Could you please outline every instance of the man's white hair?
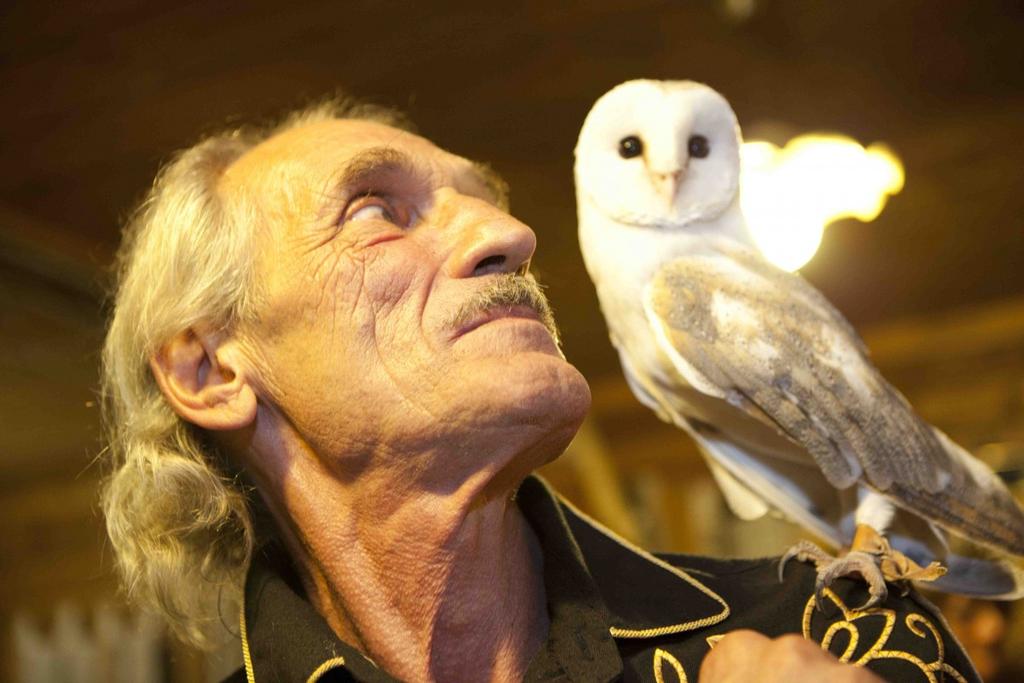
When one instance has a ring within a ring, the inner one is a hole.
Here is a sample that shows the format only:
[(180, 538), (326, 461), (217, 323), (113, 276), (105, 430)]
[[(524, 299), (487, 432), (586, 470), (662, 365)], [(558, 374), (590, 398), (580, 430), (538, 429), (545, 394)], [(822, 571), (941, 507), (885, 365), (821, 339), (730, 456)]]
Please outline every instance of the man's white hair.
[(125, 227), (118, 259), (111, 321), (102, 354), (102, 385), (108, 448), (104, 451), (109, 470), (101, 492), (101, 504), (118, 566), (129, 597), (161, 613), (180, 637), (199, 646), (209, 643), (210, 626), (221, 622), (218, 605), (239, 598), (255, 537), (245, 487), (203, 431), (179, 418), (164, 398), (150, 370), (149, 359), (174, 336), (198, 324), (229, 333), (256, 318), (261, 291), (254, 277), (254, 238), (258, 214), (237, 197), (225, 197), (217, 188), (224, 171), (249, 149), (277, 133), (309, 123), (336, 118), (368, 119), (407, 129), (407, 122), (391, 109), (333, 99), (291, 114), (280, 124), (258, 128), (238, 128), (208, 137), (178, 154), (159, 172), (149, 193)]

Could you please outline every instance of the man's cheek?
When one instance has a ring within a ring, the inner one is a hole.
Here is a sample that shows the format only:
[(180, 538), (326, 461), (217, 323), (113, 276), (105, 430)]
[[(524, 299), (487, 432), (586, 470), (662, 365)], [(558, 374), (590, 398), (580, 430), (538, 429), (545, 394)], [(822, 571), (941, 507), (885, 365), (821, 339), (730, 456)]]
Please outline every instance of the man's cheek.
[(378, 322), (396, 325), (399, 319), (417, 318), (423, 304), (425, 288), (418, 280), (420, 276), (415, 264), (401, 254), (390, 254), (380, 250), (376, 250), (366, 256), (363, 274), (363, 290)]
[(346, 252), (333, 251), (327, 253), (311, 268), (306, 276), (308, 290), (316, 293), (309, 310), (319, 318), (333, 321), (351, 319), (356, 311), (364, 304), (366, 263), (363, 257)]

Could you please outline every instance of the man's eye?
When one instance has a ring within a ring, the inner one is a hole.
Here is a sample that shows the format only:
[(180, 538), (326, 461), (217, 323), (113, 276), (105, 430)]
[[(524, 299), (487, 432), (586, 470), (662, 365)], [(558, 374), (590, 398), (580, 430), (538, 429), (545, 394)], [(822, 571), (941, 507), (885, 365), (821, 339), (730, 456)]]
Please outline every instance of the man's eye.
[(408, 223), (407, 212), (401, 210), (389, 199), (380, 195), (367, 194), (358, 197), (352, 201), (346, 209), (343, 218), (344, 223), (355, 221), (381, 220), (405, 227)]
[(352, 221), (365, 220), (379, 218), (386, 220), (391, 220), (391, 215), (389, 210), (384, 206), (373, 204), (369, 204), (349, 213), (348, 221)]

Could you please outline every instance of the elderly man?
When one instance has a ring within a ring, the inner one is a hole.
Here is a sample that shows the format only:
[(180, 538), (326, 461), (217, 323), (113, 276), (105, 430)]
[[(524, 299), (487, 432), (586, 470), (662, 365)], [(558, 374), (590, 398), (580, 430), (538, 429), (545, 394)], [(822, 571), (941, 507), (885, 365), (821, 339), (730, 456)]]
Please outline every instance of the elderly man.
[(774, 561), (728, 562), (686, 557), (657, 558), (625, 543), (572, 509), (529, 473), (560, 454), (578, 429), (591, 400), (585, 379), (561, 354), (550, 309), (529, 271), (535, 233), (507, 213), (504, 184), (486, 167), (445, 152), (380, 110), (321, 105), (266, 131), (236, 131), (208, 139), (181, 154), (164, 170), (126, 232), (114, 314), (103, 356), (113, 467), (102, 498), (110, 535), (130, 593), (159, 609), (180, 634), (196, 642), (221, 621), (230, 597), (241, 601), (242, 680), (572, 680), (694, 680), (699, 669), (703, 680), (878, 680), (866, 669), (842, 664), (824, 648), (899, 680), (973, 679), (974, 671), (937, 613), (913, 593), (859, 615), (847, 609), (864, 601), (863, 587), (843, 580), (820, 611), (813, 608), (813, 570), (796, 564), (780, 585)]

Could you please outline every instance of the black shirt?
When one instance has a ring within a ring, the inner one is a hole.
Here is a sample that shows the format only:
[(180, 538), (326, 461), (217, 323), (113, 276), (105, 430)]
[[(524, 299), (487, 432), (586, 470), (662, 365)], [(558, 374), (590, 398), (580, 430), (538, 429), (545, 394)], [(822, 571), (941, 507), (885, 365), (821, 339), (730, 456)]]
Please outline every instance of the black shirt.
[[(517, 502), (539, 539), (544, 558), (544, 577), (550, 625), (547, 642), (530, 663), (526, 681), (655, 681), (659, 683), (696, 681), (701, 661), (722, 635), (746, 627), (771, 637), (800, 632), (845, 661), (866, 666), (891, 681), (981, 681), (937, 610), (914, 591), (903, 597), (893, 589), (884, 604), (858, 613), (848, 607), (863, 604), (868, 597), (863, 583), (840, 578), (827, 593), (824, 609), (815, 609), (813, 598), (815, 571), (812, 565), (790, 562), (783, 583), (778, 580), (778, 559), (723, 560), (681, 555), (654, 556), (626, 542), (561, 500), (537, 477), (528, 478), (517, 493)], [(274, 681), (395, 681), (357, 650), (339, 639), (303, 595), (302, 588), (283, 551), (272, 545), (254, 553), (247, 578), (241, 628), (245, 666), (228, 679), (261, 683)]]

